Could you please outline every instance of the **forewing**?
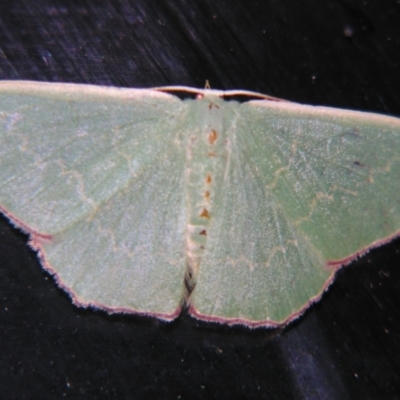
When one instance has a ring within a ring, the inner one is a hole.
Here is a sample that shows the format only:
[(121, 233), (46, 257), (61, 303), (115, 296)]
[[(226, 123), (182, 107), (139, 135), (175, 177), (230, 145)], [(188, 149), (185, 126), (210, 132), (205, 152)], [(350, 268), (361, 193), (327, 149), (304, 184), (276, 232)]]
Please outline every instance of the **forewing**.
[(295, 318), (312, 300), (318, 298), (333, 276), (336, 266), (347, 262), (370, 247), (396, 235), (400, 229), (400, 167), (398, 150), (400, 146), (400, 124), (396, 119), (363, 113), (261, 101), (244, 103), (238, 108), (236, 121), (230, 125), (231, 154), (208, 239), (206, 253), (200, 268), (196, 290), (193, 299), (192, 313), (201, 318), (222, 320), (234, 323), (273, 325)]
[[(330, 263), (345, 261), (368, 248), (397, 234), (400, 230), (400, 120), (393, 118), (374, 114), (282, 103), (252, 102), (246, 105), (250, 120), (250, 131), (256, 136), (264, 137), (263, 145), (255, 140), (249, 142), (254, 161), (263, 173), (265, 184), (285, 211), (287, 217), (324, 257)], [(263, 134), (263, 125), (271, 126), (272, 135)]]
[(51, 85), (32, 83), (4, 83), (0, 88), (0, 204), (13, 221), (31, 233), (33, 244), (41, 250), (46, 267), (56, 274), (57, 279), (71, 294), (78, 304), (93, 305), (112, 310), (134, 311), (155, 314), (168, 319), (177, 313), (182, 295), (185, 264), (184, 248), (185, 208), (183, 192), (185, 153), (182, 149), (181, 127), (185, 112), (184, 103), (171, 96), (148, 90), (116, 89), (77, 85)]

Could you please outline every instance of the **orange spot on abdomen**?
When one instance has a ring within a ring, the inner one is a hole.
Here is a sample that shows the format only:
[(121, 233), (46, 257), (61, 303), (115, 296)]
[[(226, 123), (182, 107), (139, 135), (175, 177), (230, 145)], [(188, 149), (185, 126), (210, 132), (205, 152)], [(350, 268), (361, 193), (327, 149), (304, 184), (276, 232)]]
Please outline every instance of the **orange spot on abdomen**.
[(201, 217), (205, 218), (210, 219), (210, 215), (207, 209), (205, 208), (204, 207), (200, 214), (200, 218)]
[(213, 145), (217, 139), (218, 136), (216, 131), (213, 129), (210, 134), (209, 133), (208, 140), (210, 145)]

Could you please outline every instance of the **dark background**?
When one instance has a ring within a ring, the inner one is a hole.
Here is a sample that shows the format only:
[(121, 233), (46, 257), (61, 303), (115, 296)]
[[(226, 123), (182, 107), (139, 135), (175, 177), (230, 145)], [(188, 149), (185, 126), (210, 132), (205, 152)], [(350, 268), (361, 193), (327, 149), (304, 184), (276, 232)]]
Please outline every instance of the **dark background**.
[[(185, 316), (170, 324), (149, 318), (106, 314), (98, 311), (78, 309), (40, 266), (35, 253), (27, 247), (27, 237), (0, 218), (0, 399), (130, 399), (159, 398), (163, 399), (252, 398), (277, 399), (400, 399), (400, 239), (377, 249), (337, 273), (337, 279), (319, 303), (311, 307), (302, 318), (283, 330), (250, 329), (203, 323)], [(71, 82), (133, 87), (147, 87), (178, 84), (203, 88), (207, 78), (214, 89), (247, 89), (303, 103), (371, 111), (400, 116), (400, 4), (397, 0), (267, 1), (238, 0), (155, 0), (77, 1), (15, 0), (0, 2), (0, 79), (27, 79), (54, 82)]]

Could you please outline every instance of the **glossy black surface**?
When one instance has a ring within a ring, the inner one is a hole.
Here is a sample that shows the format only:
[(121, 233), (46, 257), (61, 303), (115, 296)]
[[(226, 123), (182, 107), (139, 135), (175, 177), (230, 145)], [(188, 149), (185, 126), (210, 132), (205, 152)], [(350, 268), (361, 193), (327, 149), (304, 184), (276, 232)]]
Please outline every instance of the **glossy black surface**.
[[(206, 324), (185, 316), (170, 324), (147, 318), (107, 314), (74, 307), (67, 296), (41, 268), (34, 252), (26, 245), (27, 237), (12, 228), (3, 217), (0, 221), (0, 397), (6, 399), (143, 399), (147, 398), (174, 399), (242, 398), (287, 399), (400, 399), (400, 239), (375, 250), (339, 272), (337, 279), (320, 302), (309, 309), (303, 317), (283, 330), (249, 329)], [(0, 79), (26, 79), (56, 82), (73, 82), (135, 87), (178, 85), (203, 87), (207, 78), (215, 89), (247, 89), (299, 102), (378, 112), (400, 116), (400, 3), (395, 1), (359, 0), (283, 2), (279, 0), (255, 1), (247, 0), (159, 1), (44, 1), (0, 1)]]

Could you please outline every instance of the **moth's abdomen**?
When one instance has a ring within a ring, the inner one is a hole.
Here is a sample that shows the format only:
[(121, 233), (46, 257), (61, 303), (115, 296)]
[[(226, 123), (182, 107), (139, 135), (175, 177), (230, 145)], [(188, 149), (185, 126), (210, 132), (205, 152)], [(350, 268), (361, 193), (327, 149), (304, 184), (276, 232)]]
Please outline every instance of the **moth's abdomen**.
[(227, 160), (227, 142), (223, 130), (223, 120), (222, 111), (218, 104), (221, 100), (217, 97), (203, 99), (192, 103), (194, 119), (188, 122), (187, 158), (186, 177), (187, 230), (186, 239), (187, 269), (185, 283), (190, 295), (195, 285), (197, 273), (200, 267), (202, 257), (207, 247), (207, 239), (209, 232), (212, 228), (215, 209), (215, 197), (222, 182)]

